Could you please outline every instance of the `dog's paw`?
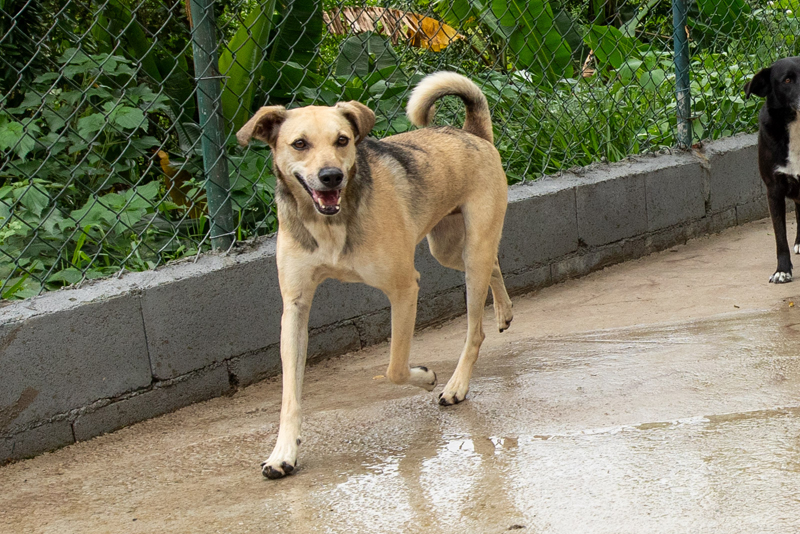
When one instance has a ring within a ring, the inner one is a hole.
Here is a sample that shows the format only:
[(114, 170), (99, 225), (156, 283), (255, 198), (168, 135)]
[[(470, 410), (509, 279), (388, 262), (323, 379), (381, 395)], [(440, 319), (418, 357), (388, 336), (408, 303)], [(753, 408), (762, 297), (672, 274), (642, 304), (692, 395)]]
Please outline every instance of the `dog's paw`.
[(769, 280), (770, 283), (777, 283), (775, 284), (783, 283), (787, 283), (792, 281), (792, 276), (791, 272), (784, 272), (778, 271), (772, 275), (772, 276)]
[(271, 479), (278, 479), (293, 473), (296, 469), (298, 448), (301, 442), (300, 438), (292, 439), (279, 440), (269, 458), (261, 464), (262, 473), (264, 477)]
[(294, 472), (296, 466), (285, 461), (281, 462), (278, 464), (273, 464), (268, 461), (261, 463), (262, 473), (263, 476), (269, 479), (279, 479)]
[(800, 254), (800, 243), (796, 243), (793, 248), (795, 254)]
[(501, 333), (508, 329), (513, 319), (513, 314), (511, 301), (509, 299), (505, 304), (498, 300), (494, 305), (495, 318), (498, 329)]
[(466, 398), (466, 392), (461, 397), (459, 394), (455, 393), (442, 392), (438, 398), (438, 404), (442, 406), (449, 406), (463, 402)]
[(455, 374), (445, 386), (444, 390), (439, 396), (438, 403), (443, 406), (448, 406), (460, 403), (465, 400), (469, 389), (469, 383), (468, 378), (464, 380), (459, 379)]
[(411, 374), (409, 379), (409, 383), (418, 387), (420, 387), (428, 391), (432, 391), (437, 384), (437, 376), (433, 371), (424, 366), (415, 366), (410, 369)]

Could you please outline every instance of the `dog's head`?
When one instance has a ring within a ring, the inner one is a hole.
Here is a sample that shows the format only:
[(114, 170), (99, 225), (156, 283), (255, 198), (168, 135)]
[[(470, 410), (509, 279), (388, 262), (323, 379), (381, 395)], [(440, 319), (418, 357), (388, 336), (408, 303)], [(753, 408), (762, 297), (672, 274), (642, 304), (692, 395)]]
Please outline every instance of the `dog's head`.
[(772, 108), (789, 108), (795, 111), (800, 110), (800, 57), (790, 57), (776, 61), (773, 65), (758, 72), (744, 87), (746, 98), (752, 94), (761, 97), (766, 97), (768, 106)]
[(288, 110), (281, 106), (262, 107), (237, 133), (238, 142), (244, 146), (253, 137), (269, 144), (273, 153), (274, 162), (282, 178), (296, 199), (308, 198), (321, 215), (336, 215), (340, 210), (340, 204), (349, 182), (354, 176), (356, 160), (356, 147), (368, 134), (375, 124), (375, 115), (369, 108), (352, 100), (332, 107), (311, 106)]

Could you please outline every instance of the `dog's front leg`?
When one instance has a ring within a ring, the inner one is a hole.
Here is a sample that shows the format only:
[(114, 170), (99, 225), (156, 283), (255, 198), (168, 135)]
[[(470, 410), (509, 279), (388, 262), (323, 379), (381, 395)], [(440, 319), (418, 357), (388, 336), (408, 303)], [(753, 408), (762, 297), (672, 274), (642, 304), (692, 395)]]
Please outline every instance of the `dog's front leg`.
[(778, 262), (776, 271), (770, 278), (769, 283), (784, 283), (792, 281), (792, 267), (791, 256), (787, 236), (785, 213), (787, 208), (785, 206), (786, 188), (779, 180), (768, 192), (768, 202), (775, 236)]
[(267, 478), (276, 479), (292, 473), (297, 463), (297, 453), (300, 442), (300, 429), (302, 420), (301, 403), (302, 387), (307, 354), (309, 314), (316, 284), (311, 283), (310, 276), (303, 280), (294, 280), (290, 282), (302, 282), (301, 286), (295, 287), (282, 278), (281, 287), (283, 298), (283, 311), (281, 323), (281, 334), (280, 347), (282, 366), (282, 401), (279, 431), (276, 444), (271, 455), (262, 465), (262, 474)]
[(800, 204), (795, 200), (795, 207), (796, 223), (797, 221), (796, 228), (796, 236), (795, 243), (793, 249), (795, 254), (800, 254)]
[(398, 279), (394, 278), (393, 288), (385, 292), (390, 299), (391, 307), (391, 337), (390, 362), (387, 371), (387, 376), (394, 384), (402, 384), (407, 383), (431, 391), (436, 385), (436, 373), (423, 366), (409, 367), (410, 348), (413, 337), (416, 315), (419, 273), (413, 269), (413, 264), (410, 270), (412, 277)]

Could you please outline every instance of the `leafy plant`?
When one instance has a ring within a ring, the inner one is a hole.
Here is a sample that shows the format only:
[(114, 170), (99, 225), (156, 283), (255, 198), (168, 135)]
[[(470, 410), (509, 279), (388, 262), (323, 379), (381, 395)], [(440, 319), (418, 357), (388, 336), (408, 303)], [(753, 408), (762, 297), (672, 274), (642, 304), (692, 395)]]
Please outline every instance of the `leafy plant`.
[(548, 0), (532, 0), (525, 2), (518, 0), (440, 0), (435, 7), (445, 22), (463, 31), (470, 33), (476, 47), (496, 58), (502, 57), (500, 68), (525, 69), (538, 79), (544, 79), (553, 82), (563, 77), (573, 77), (571, 47), (559, 32)]
[(37, 293), (45, 283), (52, 287), (114, 272), (127, 263), (155, 264), (153, 258), (161, 247), (153, 237), (160, 231), (154, 222), (158, 216), (178, 207), (164, 202), (155, 207), (160, 198), (161, 183), (144, 155), (160, 143), (147, 132), (156, 116), (168, 109), (167, 98), (132, 80), (134, 69), (125, 58), (106, 54), (88, 55), (77, 49), (68, 49), (59, 59), (61, 71), (45, 73), (36, 78), (20, 106), (0, 112), (0, 147), (5, 161), (0, 168), (0, 279), (4, 281), (4, 298), (29, 296)]
[(224, 117), (231, 122), (231, 131), (235, 132), (242, 127), (251, 115), (253, 97), (257, 86), (253, 76), (261, 62), (269, 39), (275, 7), (275, 0), (270, 0), (261, 8), (253, 9), (245, 19), (232, 39), (224, 48), (219, 59), (219, 71), (226, 79), (222, 90), (221, 103)]

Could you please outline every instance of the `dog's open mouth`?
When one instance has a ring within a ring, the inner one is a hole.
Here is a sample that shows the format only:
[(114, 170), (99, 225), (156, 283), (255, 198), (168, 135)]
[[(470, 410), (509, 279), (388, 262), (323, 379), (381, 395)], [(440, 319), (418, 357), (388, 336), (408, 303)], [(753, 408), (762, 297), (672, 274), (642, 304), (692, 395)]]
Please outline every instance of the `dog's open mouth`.
[(341, 189), (320, 191), (310, 188), (305, 181), (299, 174), (295, 173), (295, 177), (311, 197), (318, 212), (324, 215), (335, 215), (340, 211), (341, 193)]
[(316, 208), (319, 212), (325, 215), (333, 215), (339, 212), (340, 208), (341, 194), (340, 196), (341, 190), (318, 191), (311, 189), (310, 192)]

